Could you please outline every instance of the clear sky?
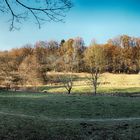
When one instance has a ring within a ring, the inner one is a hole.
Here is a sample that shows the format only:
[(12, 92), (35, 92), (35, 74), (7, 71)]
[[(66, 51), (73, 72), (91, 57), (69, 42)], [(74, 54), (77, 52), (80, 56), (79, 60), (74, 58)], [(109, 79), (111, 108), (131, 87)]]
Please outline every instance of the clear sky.
[(67, 39), (76, 37), (81, 36), (84, 40), (87, 46), (93, 38), (99, 43), (104, 43), (110, 38), (112, 38), (122, 34), (127, 34), (133, 36), (140, 37), (140, 0), (73, 0), (74, 6), (67, 14), (65, 19), (65, 23), (55, 23), (53, 22), (44, 24), (40, 30), (36, 25), (31, 22), (27, 22), (21, 25), (21, 29), (18, 31), (14, 31), (10, 32), (9, 29), (8, 17), (0, 13), (0, 28), (1, 26), (0, 33), (0, 50), (4, 50), (22, 46), (25, 44), (30, 43), (32, 44), (40, 40), (44, 41), (53, 39), (59, 41), (62, 39)]

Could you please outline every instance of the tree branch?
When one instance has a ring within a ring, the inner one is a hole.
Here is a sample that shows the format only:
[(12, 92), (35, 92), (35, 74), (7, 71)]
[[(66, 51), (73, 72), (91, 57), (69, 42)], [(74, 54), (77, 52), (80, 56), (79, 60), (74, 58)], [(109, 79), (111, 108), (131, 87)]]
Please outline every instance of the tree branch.
[[(41, 28), (41, 25), (42, 23), (47, 21), (62, 22), (64, 17), (66, 16), (65, 14), (72, 6), (72, 4), (70, 0), (42, 0), (34, 1), (34, 4), (32, 4), (33, 2), (32, 3), (28, 1), (29, 2), (24, 2), (24, 3), (19, 0), (15, 0), (12, 2), (8, 0), (3, 0), (5, 3), (5, 5), (8, 10), (11, 14), (12, 18), (9, 20), (11, 21), (10, 30), (17, 29), (17, 25), (14, 24), (19, 23), (25, 21), (26, 18), (28, 18), (29, 13), (31, 17), (34, 17), (34, 19), (38, 25), (39, 28)], [(17, 10), (14, 8), (12, 8), (16, 6), (14, 5), (18, 6), (18, 7), (23, 10)], [(3, 7), (2, 9), (0, 5), (0, 12), (5, 12), (4, 9)], [(23, 11), (23, 13), (20, 12)], [(31, 4), (33, 5), (30, 5)]]

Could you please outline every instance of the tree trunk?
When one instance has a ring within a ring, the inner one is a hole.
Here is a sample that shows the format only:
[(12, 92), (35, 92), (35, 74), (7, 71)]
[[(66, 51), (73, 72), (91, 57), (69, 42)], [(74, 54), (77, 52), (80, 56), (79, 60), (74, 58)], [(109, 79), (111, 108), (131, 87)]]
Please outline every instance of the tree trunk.
[(72, 88), (68, 89), (68, 94), (71, 94), (71, 89)]
[(94, 95), (98, 94), (97, 93), (97, 87), (95, 85), (94, 90)]

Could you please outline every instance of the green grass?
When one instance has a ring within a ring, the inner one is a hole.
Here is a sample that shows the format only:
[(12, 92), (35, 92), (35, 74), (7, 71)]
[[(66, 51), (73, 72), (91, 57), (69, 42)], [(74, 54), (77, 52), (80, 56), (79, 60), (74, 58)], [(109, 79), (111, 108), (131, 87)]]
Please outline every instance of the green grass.
[[(8, 139), (20, 140), (18, 139), (27, 140), (31, 140), (38, 139), (45, 140), (47, 139), (54, 140), (58, 139), (63, 140), (69, 140), (73, 139), (77, 140), (104, 139), (110, 140), (114, 139), (131, 140), (132, 138), (136, 139), (140, 139), (140, 120), (126, 121), (90, 122), (86, 121), (89, 119), (110, 118), (119, 118), (140, 117), (140, 98), (122, 97), (101, 96), (81, 95), (66, 95), (64, 94), (28, 93), (0, 92), (0, 112), (11, 113), (9, 114), (0, 113), (0, 139)], [(84, 118), (86, 120), (78, 121), (70, 121), (62, 120), (67, 118), (76, 119)], [(45, 117), (50, 118), (50, 120), (45, 118)], [(27, 115), (26, 117), (22, 114)]]
[(0, 96), (0, 107), (1, 111), (5, 111), (15, 113), (21, 113), (29, 115), (41, 116), (45, 116), (53, 118), (59, 117), (62, 118), (108, 118), (129, 117), (136, 117), (140, 116), (140, 98), (133, 98), (115, 97), (111, 97), (99, 96), (93, 97), (95, 96), (77, 95), (72, 95), (66, 96), (68, 95), (54, 94), (56, 95), (50, 94), (42, 94), (32, 93), (28, 94), (20, 93), (15, 94), (11, 93), (5, 94), (7, 93), (1, 93)]
[(101, 123), (97, 122), (93, 123), (85, 122), (56, 122), (51, 122), (46, 120), (34, 119), (23, 118), (19, 117), (3, 115), (4, 116), (0, 116), (0, 138), (6, 140), (92, 140), (90, 139), (97, 140), (116, 140), (114, 139), (121, 140), (139, 140), (140, 136), (139, 131), (140, 133), (140, 121), (130, 122), (123, 121), (121, 122), (113, 122)]
[[(98, 87), (97, 91), (100, 95), (100, 93), (102, 94), (106, 93), (107, 94), (112, 94), (116, 93), (121, 94), (127, 93), (126, 94), (128, 93), (128, 95), (131, 94), (140, 94), (140, 87), (109, 87), (99, 86), (99, 89)], [(51, 85), (49, 86), (43, 86), (38, 88), (40, 92), (41, 91), (51, 93), (67, 93), (67, 91), (63, 85), (55, 85), (51, 86)], [(84, 85), (85, 86), (81, 85), (81, 86), (74, 85), (72, 89), (72, 94), (76, 93), (80, 94), (84, 94), (87, 93), (92, 94), (93, 92), (93, 88), (92, 86)]]

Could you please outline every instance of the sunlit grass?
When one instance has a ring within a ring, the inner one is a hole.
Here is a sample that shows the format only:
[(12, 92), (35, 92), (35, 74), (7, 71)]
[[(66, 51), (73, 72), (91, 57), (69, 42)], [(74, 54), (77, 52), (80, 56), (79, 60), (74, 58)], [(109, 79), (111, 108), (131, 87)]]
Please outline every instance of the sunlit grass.
[[(100, 84), (97, 90), (98, 93), (132, 93), (136, 93), (140, 92), (140, 75), (138, 74), (131, 74), (133, 75), (127, 74), (116, 74), (104, 73), (103, 75), (102, 73), (99, 79)], [(86, 73), (73, 73), (78, 77), (73, 81), (74, 85), (73, 83), (72, 93), (93, 93), (93, 86), (88, 84), (90, 83), (89, 82), (88, 77), (90, 77), (90, 75)], [(39, 87), (39, 90), (44, 92), (53, 93), (66, 93), (67, 91), (61, 82), (56, 85), (55, 84), (43, 86)], [(59, 73), (51, 73), (54, 75), (59, 75)]]
[[(97, 88), (97, 93), (100, 94), (104, 94), (104, 93), (108, 94), (115, 93), (132, 93), (130, 94), (136, 93), (140, 93), (140, 87), (105, 87), (99, 86), (98, 90)], [(42, 91), (42, 92), (51, 93), (67, 93), (67, 89), (66, 91), (65, 87), (61, 86), (56, 85), (58, 86), (45, 86), (38, 89)], [(88, 94), (92, 93), (91, 94), (95, 91), (94, 90), (92, 86), (85, 85), (85, 86), (80, 85), (82, 86), (73, 86), (72, 91), (73, 95), (75, 93), (83, 94), (90, 93)]]

